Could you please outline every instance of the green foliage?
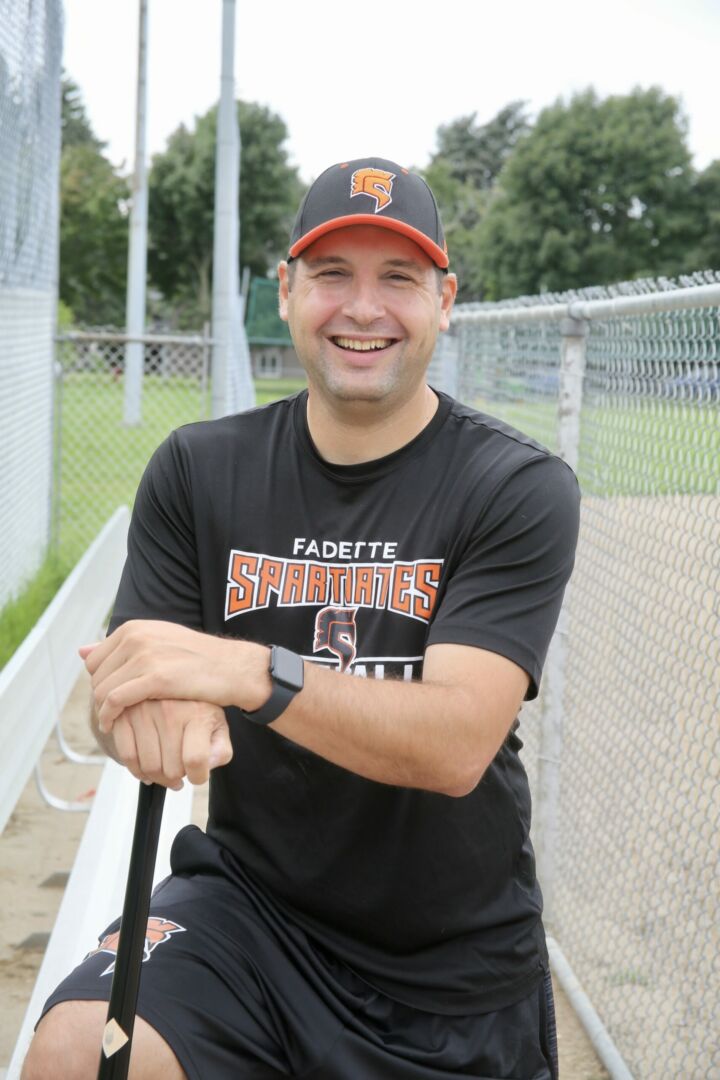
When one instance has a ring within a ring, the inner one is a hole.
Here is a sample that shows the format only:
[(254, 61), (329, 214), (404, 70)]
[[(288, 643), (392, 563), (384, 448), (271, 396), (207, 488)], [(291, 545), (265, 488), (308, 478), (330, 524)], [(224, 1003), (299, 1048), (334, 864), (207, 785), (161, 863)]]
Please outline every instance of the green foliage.
[(676, 100), (655, 88), (600, 100), (592, 89), (577, 95), (567, 104), (560, 101), (541, 112), (531, 133), (520, 139), (501, 174), (490, 205), (478, 231), (479, 269), (487, 300), (662, 274), (677, 274), (692, 268), (688, 256), (688, 236), (698, 224), (692, 213), (693, 176), (686, 141), (685, 123)]
[(63, 74), (61, 86), (61, 137), (63, 149), (72, 146), (90, 146), (99, 152), (106, 145), (96, 137), (91, 127), (82, 98), (80, 89), (75, 82)]
[(485, 125), (477, 125), (476, 114), (461, 118), (439, 128), (437, 134), (438, 148), (424, 174), (438, 201), (451, 261), (451, 268), (458, 276), (458, 302), (476, 299), (482, 294), (482, 281), (479, 256), (479, 227), (488, 205), (490, 192), (503, 166), (520, 138), (527, 132), (529, 125), (524, 113), (524, 103), (517, 101), (509, 104)]
[(444, 229), (450, 260), (450, 270), (458, 276), (458, 302), (477, 299), (483, 289), (478, 254), (478, 230), (489, 200), (488, 190), (476, 188), (471, 182), (461, 180), (453, 176), (450, 164), (437, 157), (424, 171), (424, 176), (436, 196)]
[[(167, 150), (154, 156), (149, 182), (149, 216), (150, 240), (148, 263), (151, 278), (166, 297), (181, 308), (181, 322), (198, 324), (209, 317), (211, 302), (216, 129), (216, 107), (197, 119), (193, 132), (182, 126), (168, 140)], [(282, 119), (265, 107), (254, 103), (237, 102), (242, 147), (240, 174), (240, 267), (249, 267), (253, 275), (262, 276), (286, 251), (292, 220), (303, 191), (295, 169), (289, 165), (284, 144), (288, 132)]]
[(60, 270), (60, 299), (72, 309), (79, 323), (98, 325), (123, 325), (125, 317), (125, 286), (127, 270), (128, 226), (126, 203), (129, 193), (127, 182), (115, 172), (110, 162), (90, 144), (76, 144), (63, 149), (61, 160)]
[(513, 101), (503, 108), (497, 115), (484, 125), (476, 125), (476, 112), (439, 127), (437, 134), (438, 149), (432, 160), (432, 165), (440, 161), (447, 166), (452, 177), (464, 184), (468, 183), (478, 190), (490, 189), (494, 184), (501, 170), (519, 139), (529, 131), (530, 125), (525, 112), (525, 101)]
[(60, 175), (60, 298), (80, 323), (122, 325), (125, 317), (125, 287), (127, 267), (128, 226), (127, 213), (128, 185), (101, 152), (104, 145), (93, 133), (77, 85), (65, 76), (62, 83), (62, 149)]
[(75, 325), (75, 317), (73, 312), (68, 305), (61, 300), (58, 301), (57, 322), (57, 328), (60, 333), (69, 331)]
[(697, 177), (694, 188), (694, 206), (697, 216), (696, 228), (697, 234), (696, 244), (689, 254), (689, 264), (698, 269), (720, 268), (720, 160), (715, 160)]

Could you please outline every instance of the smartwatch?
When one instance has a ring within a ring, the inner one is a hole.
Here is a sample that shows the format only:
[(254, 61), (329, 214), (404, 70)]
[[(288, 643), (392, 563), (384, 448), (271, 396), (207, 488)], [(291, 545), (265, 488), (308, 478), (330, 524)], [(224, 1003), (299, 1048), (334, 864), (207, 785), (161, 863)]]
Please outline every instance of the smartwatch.
[(279, 717), (286, 709), (296, 694), (304, 688), (304, 666), (302, 656), (281, 646), (272, 645), (270, 654), (269, 671), (272, 683), (272, 689), (269, 699), (258, 709), (251, 712), (240, 710), (246, 719), (260, 725), (267, 725)]

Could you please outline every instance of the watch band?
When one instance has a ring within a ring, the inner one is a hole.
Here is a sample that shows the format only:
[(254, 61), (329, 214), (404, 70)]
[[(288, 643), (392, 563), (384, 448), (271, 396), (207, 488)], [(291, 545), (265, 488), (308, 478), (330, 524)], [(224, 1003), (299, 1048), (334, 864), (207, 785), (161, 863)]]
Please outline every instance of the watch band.
[(279, 717), (286, 709), (297, 693), (302, 690), (304, 683), (304, 667), (302, 657), (298, 654), (281, 646), (272, 645), (270, 654), (269, 671), (272, 683), (272, 690), (269, 698), (260, 708), (251, 712), (240, 709), (245, 718), (259, 725), (267, 725)]

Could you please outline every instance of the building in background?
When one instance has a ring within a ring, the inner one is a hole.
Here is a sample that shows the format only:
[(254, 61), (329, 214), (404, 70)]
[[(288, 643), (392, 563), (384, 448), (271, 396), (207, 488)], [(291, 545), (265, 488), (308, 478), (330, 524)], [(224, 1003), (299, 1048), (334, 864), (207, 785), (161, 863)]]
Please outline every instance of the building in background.
[(251, 283), (247, 305), (246, 330), (251, 356), (253, 376), (259, 378), (304, 379), (305, 375), (295, 352), (287, 324), (278, 315), (278, 281), (264, 278), (254, 278)]

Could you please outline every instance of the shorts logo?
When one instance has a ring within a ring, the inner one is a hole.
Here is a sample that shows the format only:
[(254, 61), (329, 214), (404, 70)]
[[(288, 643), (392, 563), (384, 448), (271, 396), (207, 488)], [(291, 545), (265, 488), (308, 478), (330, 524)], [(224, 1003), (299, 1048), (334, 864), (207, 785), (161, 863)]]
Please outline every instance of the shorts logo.
[(392, 187), (396, 174), (376, 168), (363, 168), (355, 171), (351, 178), (351, 197), (363, 194), (375, 200), (376, 204), (374, 213), (378, 213), (387, 207), (392, 202)]
[[(151, 917), (148, 919), (144, 947), (143, 963), (150, 959), (150, 955), (157, 946), (169, 940), (172, 934), (185, 931), (185, 928), (174, 922), (167, 920), (162, 917)], [(116, 956), (120, 934), (119, 930), (105, 936), (99, 943), (97, 948), (88, 953), (84, 960), (103, 952)], [(104, 975), (114, 972), (115, 959), (110, 964), (100, 975)]]
[(355, 619), (356, 610), (354, 608), (324, 607), (316, 615), (313, 648), (314, 653), (327, 649), (339, 658), (339, 672), (345, 672), (353, 662), (357, 654), (357, 631)]

